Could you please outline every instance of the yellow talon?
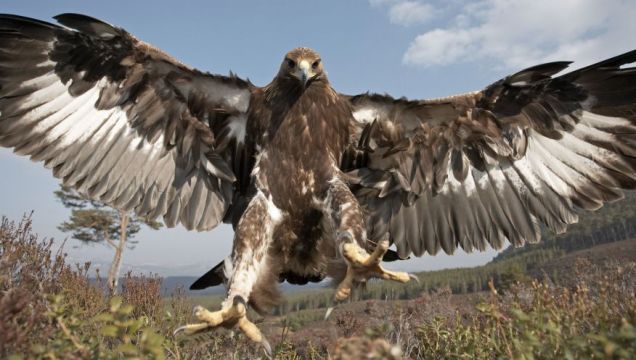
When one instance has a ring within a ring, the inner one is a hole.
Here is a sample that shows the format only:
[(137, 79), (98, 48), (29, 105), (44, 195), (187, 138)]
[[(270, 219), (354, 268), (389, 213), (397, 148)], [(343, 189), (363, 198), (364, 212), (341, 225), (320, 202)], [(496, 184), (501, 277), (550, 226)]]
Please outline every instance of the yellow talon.
[(380, 264), (385, 253), (387, 252), (389, 245), (388, 241), (382, 241), (376, 247), (372, 254), (367, 254), (366, 251), (354, 243), (347, 243), (343, 245), (343, 257), (348, 261), (348, 266), (346, 275), (336, 290), (335, 299), (339, 301), (346, 299), (350, 296), (352, 287), (355, 282), (363, 282), (373, 277), (405, 283), (413, 279), (417, 280), (416, 277), (406, 272), (392, 271), (384, 269)]
[(263, 346), (268, 357), (271, 353), (271, 348), (269, 344), (262, 334), (258, 327), (247, 318), (247, 310), (242, 299), (235, 298), (232, 305), (217, 311), (212, 312), (200, 306), (194, 307), (194, 316), (201, 323), (189, 324), (185, 325), (178, 328), (174, 331), (173, 335), (183, 332), (187, 335), (191, 335), (203, 331), (212, 329), (221, 326), (228, 328), (236, 326), (252, 341), (259, 343)]

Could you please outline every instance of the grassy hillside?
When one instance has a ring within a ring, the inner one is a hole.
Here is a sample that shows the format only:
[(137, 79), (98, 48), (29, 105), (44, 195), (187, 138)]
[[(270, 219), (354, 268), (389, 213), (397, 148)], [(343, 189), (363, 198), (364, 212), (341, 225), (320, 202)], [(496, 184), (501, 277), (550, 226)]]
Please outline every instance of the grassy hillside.
[(636, 191), (627, 191), (624, 199), (613, 203), (607, 204), (601, 209), (595, 212), (580, 212), (579, 217), (579, 222), (570, 226), (565, 234), (555, 234), (548, 231), (543, 232), (541, 242), (534, 244), (527, 244), (519, 248), (510, 247), (499, 254), (494, 260), (495, 262), (539, 249), (553, 250), (558, 249), (570, 252), (597, 245), (636, 237)]
[[(633, 358), (636, 354), (636, 264), (630, 254), (636, 255), (636, 241), (627, 241), (589, 250), (598, 256), (586, 257), (586, 251), (567, 254), (551, 251), (522, 254), (512, 263), (504, 260), (479, 268), (420, 275), (430, 291), (421, 291), (409, 300), (362, 300), (337, 305), (329, 319), (324, 320), (325, 309), (306, 308), (279, 316), (270, 316), (258, 321), (272, 345), (276, 359), (318, 359), (483, 358)], [(171, 337), (174, 328), (191, 320), (192, 302), (203, 302), (203, 298), (191, 299), (178, 292), (167, 298), (161, 296), (161, 278), (132, 276), (126, 278), (121, 297), (110, 298), (88, 279), (89, 267), (70, 267), (62, 254), (51, 254), (50, 242), (40, 241), (31, 233), (29, 221), (14, 225), (4, 220), (0, 226), (0, 358), (19, 359), (223, 359), (264, 358), (261, 350), (245, 340), (241, 334), (218, 330), (193, 337)], [(485, 292), (455, 294), (446, 284), (478, 274), (484, 278), (498, 273), (500, 283), (490, 282)], [(539, 262), (575, 275), (560, 283), (531, 280), (525, 274)], [(405, 290), (393, 286), (391, 294), (380, 283), (370, 285), (370, 291), (383, 291), (384, 298), (398, 298)], [(504, 283), (501, 273), (515, 267), (522, 281)], [(622, 257), (620, 263), (613, 261), (617, 252)], [(311, 293), (316, 300), (322, 291)]]
[[(551, 259), (557, 258), (564, 254), (563, 250), (547, 249), (538, 249), (531, 252), (527, 252), (506, 260), (490, 263), (483, 266), (468, 268), (451, 269), (416, 273), (420, 283), (412, 282), (404, 284), (375, 280), (368, 283), (364, 289), (359, 289), (354, 294), (355, 300), (403, 300), (416, 298), (423, 293), (434, 292), (440, 289), (447, 289), (454, 294), (461, 294), (484, 291), (488, 289), (488, 282), (492, 279), (497, 287), (506, 288), (515, 281), (522, 280), (528, 278), (525, 274), (534, 270), (543, 263)], [(285, 314), (290, 311), (318, 308), (326, 308), (333, 305), (333, 291), (330, 287), (320, 290), (313, 290), (309, 292), (290, 295), (286, 297), (287, 302), (276, 309), (274, 313), (278, 315)]]

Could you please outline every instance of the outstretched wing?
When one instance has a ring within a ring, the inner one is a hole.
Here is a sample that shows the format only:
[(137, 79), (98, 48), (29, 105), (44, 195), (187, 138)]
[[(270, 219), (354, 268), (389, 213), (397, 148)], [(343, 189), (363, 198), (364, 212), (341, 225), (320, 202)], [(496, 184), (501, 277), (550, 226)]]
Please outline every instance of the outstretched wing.
[(0, 145), (44, 163), (65, 185), (120, 209), (134, 209), (139, 215), (153, 218), (162, 215), (167, 226), (174, 226), (179, 222), (189, 229), (206, 230), (216, 226), (222, 219), (232, 199), (233, 182), (244, 173), (247, 162), (244, 145), (246, 113), (251, 93), (251, 84), (233, 76), (227, 77), (202, 73), (184, 65), (157, 49), (136, 39), (124, 30), (83, 15), (64, 14), (55, 17), (64, 27), (14, 15), (0, 15)]
[(426, 252), (434, 254), (441, 249), (450, 254), (459, 246), (468, 251), (485, 249), (487, 244), (498, 249), (508, 241), (515, 245), (538, 241), (542, 224), (559, 233), (565, 231), (567, 225), (577, 221), (577, 208), (596, 210), (604, 203), (622, 198), (621, 188), (634, 188), (636, 184), (636, 69), (620, 67), (636, 60), (636, 50), (559, 77), (551, 77), (568, 66), (568, 62), (555, 62), (529, 68), (490, 85), (484, 91), (435, 100), (411, 101), (380, 95), (363, 94), (349, 98), (354, 110), (355, 128), (350, 147), (343, 159), (342, 167), (351, 177), (355, 194), (368, 213), (368, 234), (371, 241), (389, 236), (403, 259), (410, 253), (420, 256)]

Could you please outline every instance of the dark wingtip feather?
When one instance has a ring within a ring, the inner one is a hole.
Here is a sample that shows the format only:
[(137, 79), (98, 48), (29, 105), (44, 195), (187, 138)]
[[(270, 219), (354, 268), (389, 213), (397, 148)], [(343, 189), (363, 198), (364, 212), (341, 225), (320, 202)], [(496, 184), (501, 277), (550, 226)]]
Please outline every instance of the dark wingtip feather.
[(620, 66), (631, 63), (636, 62), (636, 49), (635, 49), (608, 59), (601, 61), (566, 74), (561, 77), (571, 81), (571, 80), (575, 78), (581, 74), (591, 70), (602, 68), (614, 68), (618, 69)]
[(43, 40), (48, 40), (53, 32), (53, 30), (59, 29), (59, 26), (41, 20), (10, 14), (0, 14), (0, 34), (7, 35), (10, 37), (23, 36), (34, 39)]
[(12, 14), (0, 13), (0, 24), (7, 22), (12, 23), (24, 23), (43, 26), (51, 28), (57, 28), (57, 26), (48, 22), (28, 17), (17, 15)]
[(122, 35), (122, 30), (112, 25), (98, 19), (85, 15), (74, 13), (65, 13), (54, 16), (54, 17), (59, 23), (73, 29), (80, 31), (80, 32), (101, 37), (113, 37)]
[(589, 67), (593, 68), (602, 67), (619, 67), (625, 64), (636, 62), (636, 49), (635, 49), (608, 59), (602, 61), (589, 66)]
[(525, 82), (529, 83), (549, 78), (553, 75), (567, 68), (573, 62), (569, 61), (556, 61), (533, 66), (520, 71), (506, 78), (506, 84), (512, 84), (521, 82)]

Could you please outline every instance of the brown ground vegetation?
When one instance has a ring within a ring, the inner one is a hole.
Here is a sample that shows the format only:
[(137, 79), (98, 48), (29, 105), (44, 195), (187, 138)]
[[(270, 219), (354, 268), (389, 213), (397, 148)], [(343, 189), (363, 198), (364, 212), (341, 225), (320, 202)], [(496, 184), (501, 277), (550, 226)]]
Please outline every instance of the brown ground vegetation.
[[(572, 253), (546, 262), (531, 276), (516, 277), (504, 289), (491, 282), (489, 291), (454, 295), (449, 287), (423, 290), (415, 298), (402, 300), (361, 300), (337, 305), (325, 321), (325, 308), (307, 308), (280, 316), (269, 316), (259, 321), (274, 349), (274, 357), (280, 359), (348, 359), (537, 358), (628, 358), (636, 356), (636, 241), (630, 240)], [(210, 358), (221, 359), (264, 358), (264, 353), (237, 333), (227, 330), (218, 330), (191, 337), (171, 337), (174, 328), (191, 320), (192, 301), (178, 288), (170, 298), (161, 298), (161, 281), (160, 277), (129, 274), (124, 278), (121, 297), (110, 298), (103, 282), (89, 279), (90, 266), (86, 264), (72, 266), (67, 264), (64, 253), (52, 253), (52, 241), (39, 239), (31, 233), (29, 218), (17, 224), (3, 220), (0, 226), (0, 358), (93, 359), (149, 358), (190, 359)]]

